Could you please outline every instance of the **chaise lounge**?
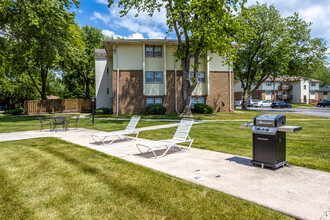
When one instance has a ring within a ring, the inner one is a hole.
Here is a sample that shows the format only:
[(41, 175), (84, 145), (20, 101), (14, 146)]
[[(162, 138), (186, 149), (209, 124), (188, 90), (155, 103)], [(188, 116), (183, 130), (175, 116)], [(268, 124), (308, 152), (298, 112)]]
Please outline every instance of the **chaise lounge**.
[[(139, 132), (135, 130), (135, 128), (138, 123), (140, 119), (140, 116), (133, 116), (130, 121), (125, 130), (111, 132), (107, 132), (96, 134), (92, 134), (91, 136), (95, 143), (100, 142), (101, 142), (105, 145), (107, 144), (103, 141), (107, 138), (110, 137), (114, 137), (109, 144), (109, 145), (113, 143), (116, 139), (122, 139), (121, 136), (125, 136), (126, 135), (125, 139), (129, 139), (128, 135), (132, 134), (136, 134), (136, 137), (133, 139), (136, 140), (137, 139)], [(99, 140), (96, 140), (97, 139)]]
[[(169, 150), (174, 148), (177, 144), (186, 142), (190, 142), (189, 146), (188, 147), (176, 146), (182, 151), (189, 151), (193, 141), (194, 140), (189, 137), (189, 133), (194, 121), (193, 119), (189, 119), (183, 118), (185, 119), (182, 119), (179, 125), (175, 134), (172, 139), (163, 140), (155, 141), (149, 141), (138, 143), (137, 142), (136, 146), (141, 153), (147, 153), (152, 152), (156, 158), (160, 158), (166, 155)], [(158, 149), (162, 147), (165, 147), (165, 152), (161, 155), (157, 155), (154, 149)], [(141, 148), (146, 148), (147, 150), (146, 151), (142, 151)]]

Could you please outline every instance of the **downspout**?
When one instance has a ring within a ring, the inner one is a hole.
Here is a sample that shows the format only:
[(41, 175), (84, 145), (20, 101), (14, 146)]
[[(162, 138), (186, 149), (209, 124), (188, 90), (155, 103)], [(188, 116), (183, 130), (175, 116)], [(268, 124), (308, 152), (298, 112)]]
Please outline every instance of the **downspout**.
[(232, 91), (231, 86), (232, 88), (231, 81), (231, 65), (228, 64), (229, 74), (229, 110), (232, 111), (233, 111), (232, 108)]
[(174, 70), (175, 68), (174, 73), (175, 74), (174, 78), (175, 86), (174, 84), (175, 88), (174, 88), (175, 90), (175, 110), (177, 114), (181, 114), (178, 112), (177, 105), (177, 75), (176, 60), (174, 63)]
[[(118, 47), (117, 45), (115, 49), (116, 55), (116, 59), (117, 75), (117, 83), (116, 88), (117, 86), (116, 99), (116, 116), (118, 116), (119, 111), (118, 107), (119, 109), (119, 62), (118, 58), (119, 60), (118, 53)], [(118, 46), (118, 41), (117, 44)]]

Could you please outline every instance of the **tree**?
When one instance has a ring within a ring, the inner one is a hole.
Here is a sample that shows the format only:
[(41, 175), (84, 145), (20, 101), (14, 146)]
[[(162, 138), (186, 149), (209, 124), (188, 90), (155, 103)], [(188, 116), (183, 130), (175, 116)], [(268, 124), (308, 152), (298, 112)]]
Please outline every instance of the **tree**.
[(45, 101), (46, 97), (46, 88), (49, 70), (56, 68), (58, 62), (69, 47), (68, 42), (71, 38), (75, 37), (69, 28), (74, 24), (74, 13), (68, 11), (74, 3), (78, 8), (79, 1), (75, 0), (46, 0), (42, 1), (26, 0), (3, 0), (0, 4), (0, 14), (2, 15), (0, 19), (0, 36), (4, 37), (8, 37), (14, 40), (15, 46), (14, 54), (15, 62), (12, 63), (14, 72), (27, 74), (40, 94), (41, 98)]
[[(231, 45), (232, 41), (231, 37), (235, 32), (237, 24), (233, 18), (233, 11), (236, 7), (238, 0), (189, 0), (185, 1), (167, 0), (160, 1), (156, 0), (119, 0), (118, 5), (123, 8), (120, 12), (122, 16), (126, 15), (130, 10), (135, 9), (139, 12), (143, 11), (148, 12), (149, 16), (153, 16), (156, 10), (160, 11), (161, 7), (165, 7), (169, 31), (174, 31), (178, 41), (178, 46), (175, 55), (181, 62), (183, 77), (182, 83), (183, 99), (184, 108), (182, 116), (191, 116), (190, 101), (192, 93), (198, 84), (198, 71), (200, 63), (200, 57), (206, 54), (207, 51), (216, 51), (221, 55), (225, 55), (233, 49)], [(189, 76), (190, 66), (194, 71), (194, 78)], [(108, 8), (114, 4), (114, 0), (109, 0)], [(191, 64), (191, 58), (193, 58), (193, 64)]]
[(238, 17), (241, 26), (238, 33), (236, 41), (241, 47), (235, 52), (236, 60), (234, 67), (235, 77), (242, 83), (244, 91), (242, 108), (247, 109), (247, 101), (251, 96), (268, 77), (275, 77), (280, 75), (299, 76), (307, 78), (311, 77), (311, 72), (324, 68), (326, 58), (325, 53), (327, 49), (324, 40), (316, 38), (312, 38), (310, 34), (310, 24), (300, 19), (297, 13), (292, 16), (286, 18), (282, 18), (274, 6), (270, 6), (258, 4), (242, 10)]
[(94, 94), (95, 90), (94, 86), (95, 78), (95, 67), (94, 52), (96, 48), (103, 48), (102, 40), (104, 36), (101, 31), (101, 30), (95, 27), (86, 25), (81, 29), (76, 25), (77, 32), (79, 32), (80, 37), (73, 40), (75, 41), (71, 41), (72, 47), (74, 49), (67, 53), (66, 59), (62, 62), (62, 68), (64, 72), (64, 77), (66, 78), (66, 82), (68, 82), (68, 79), (73, 80), (80, 82), (84, 85), (85, 98), (90, 98), (91, 94)]

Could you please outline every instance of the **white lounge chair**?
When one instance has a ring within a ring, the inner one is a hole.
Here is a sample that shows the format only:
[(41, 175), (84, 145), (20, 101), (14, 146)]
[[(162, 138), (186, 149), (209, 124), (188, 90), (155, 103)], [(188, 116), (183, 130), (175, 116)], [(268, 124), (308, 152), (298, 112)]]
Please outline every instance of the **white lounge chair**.
[[(155, 141), (149, 141), (138, 143), (136, 145), (138, 149), (141, 153), (145, 153), (152, 152), (156, 158), (160, 158), (166, 155), (166, 154), (169, 150), (174, 148), (177, 144), (186, 142), (190, 142), (189, 146), (185, 147), (177, 146), (181, 151), (189, 151), (190, 148), (194, 140), (190, 138), (189, 135), (190, 130), (194, 122), (194, 120), (192, 119), (188, 119), (184, 118), (186, 119), (182, 119), (177, 129), (175, 134), (172, 139), (163, 140)], [(160, 156), (156, 155), (155, 150), (156, 149), (161, 148), (159, 147), (164, 147), (166, 148), (165, 152), (161, 155)], [(142, 151), (141, 148), (143, 147), (147, 149), (146, 151)]]
[[(120, 137), (126, 135), (125, 139), (129, 139), (128, 136), (128, 135), (132, 134), (136, 134), (136, 137), (133, 139), (136, 140), (137, 139), (139, 132), (135, 130), (135, 128), (138, 123), (140, 119), (140, 116), (133, 116), (130, 121), (125, 130), (110, 132), (106, 132), (102, 133), (94, 134), (91, 135), (93, 140), (96, 142), (102, 142), (105, 146), (107, 144), (103, 141), (107, 138), (110, 137), (114, 137), (109, 144), (111, 144), (117, 139), (124, 139)], [(96, 138), (100, 139), (97, 141)]]

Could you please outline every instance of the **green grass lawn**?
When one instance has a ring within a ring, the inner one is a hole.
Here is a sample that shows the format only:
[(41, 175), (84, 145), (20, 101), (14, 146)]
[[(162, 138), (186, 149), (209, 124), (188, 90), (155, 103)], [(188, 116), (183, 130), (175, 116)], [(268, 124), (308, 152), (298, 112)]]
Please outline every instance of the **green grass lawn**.
[[(194, 119), (197, 120), (251, 120), (256, 116), (262, 114), (277, 114), (273, 112), (261, 111), (241, 110), (237, 110), (234, 112), (218, 112), (210, 114), (201, 114), (193, 113)], [(137, 114), (142, 116), (141, 117), (141, 118), (146, 119), (176, 119), (180, 120), (181, 118), (178, 114), (174, 113), (168, 113), (165, 115), (157, 115)], [(323, 119), (325, 118), (319, 117), (304, 115), (286, 113), (287, 119), (317, 119), (315, 118)], [(126, 114), (120, 115), (117, 117), (114, 115), (111, 114), (107, 115), (97, 115), (94, 117), (105, 118), (131, 118), (133, 114)]]
[(272, 210), (241, 199), (172, 177), (150, 169), (130, 163), (118, 158), (109, 156), (102, 153), (54, 138), (39, 138), (27, 140), (4, 142), (0, 142), (0, 219), (288, 219), (291, 218)]
[[(40, 123), (37, 116), (15, 116), (17, 117), (11, 116), (13, 117), (0, 117), (0, 133), (13, 132), (33, 130), (40, 130)], [(125, 120), (108, 120), (96, 119), (93, 127), (91, 119), (79, 119), (78, 123), (79, 127), (105, 131), (112, 131), (125, 129), (129, 121)], [(170, 122), (148, 121), (140, 121), (136, 127), (142, 127), (159, 125), (171, 123)], [(42, 117), (49, 117), (49, 115), (42, 115)], [(50, 128), (45, 126), (44, 128), (48, 129)], [(72, 117), (72, 115), (68, 115), (66, 116)]]
[[(291, 125), (302, 126), (304, 130), (293, 133), (287, 133), (287, 159), (290, 164), (325, 171), (330, 172), (330, 134), (329, 130), (330, 124), (330, 120), (305, 121), (299, 120), (289, 120), (286, 125)], [(190, 135), (194, 140), (192, 147), (227, 153), (252, 158), (252, 138), (251, 129), (239, 128), (240, 124), (246, 123), (246, 121), (229, 121), (227, 122), (210, 122), (193, 125)], [(156, 131), (145, 131), (140, 133), (139, 137), (156, 140), (172, 138), (175, 132), (176, 128), (170, 128), (166, 129), (160, 129)]]
[(316, 107), (316, 105), (308, 104), (291, 104), (293, 108), (306, 107)]

